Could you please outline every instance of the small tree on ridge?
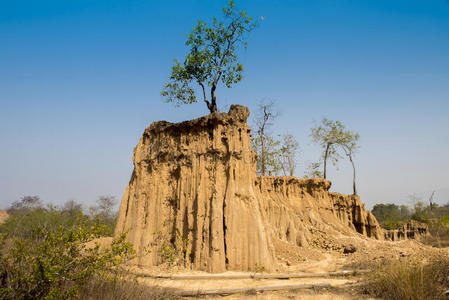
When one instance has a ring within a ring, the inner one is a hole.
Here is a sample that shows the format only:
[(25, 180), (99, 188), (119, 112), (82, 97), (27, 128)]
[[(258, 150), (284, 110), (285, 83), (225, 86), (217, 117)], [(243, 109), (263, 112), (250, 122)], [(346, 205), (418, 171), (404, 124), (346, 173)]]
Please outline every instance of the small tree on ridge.
[(179, 104), (190, 104), (198, 101), (193, 86), (196, 85), (201, 88), (203, 100), (211, 113), (217, 112), (217, 107), (216, 90), (220, 81), (229, 88), (242, 79), (243, 65), (237, 61), (236, 49), (242, 45), (246, 48), (245, 34), (255, 29), (256, 23), (252, 18), (248, 17), (245, 11), (237, 12), (233, 1), (229, 1), (227, 6), (223, 8), (224, 17), (225, 21), (219, 21), (214, 17), (212, 26), (208, 26), (205, 22), (199, 21), (188, 36), (186, 46), (190, 46), (190, 52), (187, 54), (183, 64), (176, 60), (172, 68), (170, 78), (170, 82), (166, 83), (161, 95), (166, 98), (166, 102), (176, 102)]
[(337, 121), (328, 120), (327, 118), (323, 118), (321, 124), (311, 129), (311, 133), (312, 141), (319, 144), (323, 149), (322, 160), (323, 158), (323, 178), (326, 179), (327, 173), (327, 162), (329, 158), (333, 164), (335, 166), (341, 157), (337, 150), (337, 147), (340, 142), (342, 142), (344, 130), (344, 126), (341, 122)]
[(334, 165), (342, 158), (338, 150), (341, 149), (348, 158), (353, 168), (353, 194), (357, 196), (356, 181), (356, 171), (353, 157), (359, 147), (357, 143), (359, 138), (359, 134), (346, 129), (344, 125), (339, 121), (334, 121), (323, 118), (321, 125), (311, 129), (311, 135), (313, 142), (318, 143), (323, 147), (323, 152), (322, 156), (323, 160), (323, 176), (326, 180), (326, 172), (327, 160), (330, 159)]
[(296, 168), (297, 162), (297, 153), (299, 148), (299, 144), (296, 140), (292, 134), (288, 133), (282, 136), (280, 152), (281, 165), (284, 176), (293, 176)]

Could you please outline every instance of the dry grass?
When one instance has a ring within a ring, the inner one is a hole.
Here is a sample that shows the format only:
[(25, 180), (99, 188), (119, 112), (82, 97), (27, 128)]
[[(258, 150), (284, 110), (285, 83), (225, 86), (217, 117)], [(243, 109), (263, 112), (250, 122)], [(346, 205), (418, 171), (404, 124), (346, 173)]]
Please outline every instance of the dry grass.
[(449, 287), (449, 260), (445, 257), (440, 257), (426, 263), (415, 261), (384, 261), (373, 268), (373, 272), (368, 275), (368, 283), (363, 287), (364, 292), (384, 299), (405, 300), (418, 300), (425, 299), (430, 300), (443, 299), (447, 299), (444, 293)]
[(111, 280), (107, 280), (100, 278), (95, 278), (80, 289), (79, 299), (88, 300), (106, 299), (135, 300), (152, 300), (175, 299), (182, 299), (179, 297), (174, 295), (173, 291), (167, 288), (151, 287), (140, 284), (134, 280), (117, 277)]
[(430, 235), (425, 236), (420, 239), (421, 242), (428, 245), (433, 246), (431, 247), (442, 248), (449, 247), (449, 238), (448, 229), (445, 227), (437, 225), (439, 224), (434, 225), (430, 226), (429, 231)]

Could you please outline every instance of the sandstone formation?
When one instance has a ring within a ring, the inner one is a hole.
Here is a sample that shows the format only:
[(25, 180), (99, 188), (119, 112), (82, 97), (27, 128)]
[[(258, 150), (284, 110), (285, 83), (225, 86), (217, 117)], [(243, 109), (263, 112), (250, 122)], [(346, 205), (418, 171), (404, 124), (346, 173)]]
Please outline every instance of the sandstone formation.
[(320, 178), (310, 179), (299, 179), (295, 177), (258, 177), (255, 183), (267, 217), (268, 228), (272, 231), (272, 236), (295, 244), (299, 246), (307, 246), (313, 238), (314, 228), (325, 232), (334, 231), (353, 235), (355, 231), (363, 235), (383, 240), (383, 233), (376, 219), (370, 212), (365, 210), (358, 196), (337, 194), (328, 192), (331, 185), (329, 181)]
[(413, 220), (409, 220), (408, 222), (402, 225), (399, 229), (393, 230), (384, 230), (385, 239), (388, 240), (394, 241), (412, 239), (418, 239), (421, 237), (429, 234), (428, 225), (424, 223)]
[(298, 249), (314, 244), (314, 232), (353, 235), (357, 233), (378, 239), (383, 239), (383, 234), (374, 216), (367, 212), (357, 196), (348, 196), (329, 192), (330, 182), (323, 179), (300, 179), (293, 177), (256, 177), (256, 155), (250, 145), (250, 129), (246, 122), (250, 112), (246, 107), (233, 105), (228, 113), (215, 113), (190, 121), (174, 124), (163, 121), (154, 123), (146, 129), (134, 151), (134, 170), (121, 203), (115, 235), (126, 232), (138, 253), (137, 263), (141, 266), (154, 266), (181, 258), (186, 267), (218, 273), (227, 270), (254, 270), (263, 266), (266, 271), (276, 266), (275, 240), (287, 242)]
[[(249, 112), (246, 107), (232, 106), (229, 113), (216, 113), (191, 121), (174, 124), (166, 122), (156, 122), (147, 128), (134, 151), (134, 171), (121, 204), (116, 231), (118, 233), (129, 231), (128, 236), (141, 255), (138, 260), (139, 265), (150, 266), (162, 263), (161, 253), (167, 241), (179, 248), (192, 268), (214, 272), (221, 272), (227, 269), (248, 270), (261, 265), (268, 269), (272, 266), (273, 254), (265, 231), (260, 200), (256, 197), (254, 189), (255, 173), (255, 155), (250, 146), (250, 130), (246, 122)], [(145, 255), (145, 248), (149, 248), (151, 252)]]

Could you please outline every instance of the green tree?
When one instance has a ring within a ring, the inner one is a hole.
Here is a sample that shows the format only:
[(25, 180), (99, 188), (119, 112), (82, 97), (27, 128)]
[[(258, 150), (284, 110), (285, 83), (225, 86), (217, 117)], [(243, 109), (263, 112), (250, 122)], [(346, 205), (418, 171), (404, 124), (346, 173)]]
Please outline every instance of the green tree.
[(321, 124), (311, 129), (311, 135), (313, 142), (320, 144), (323, 148), (323, 152), (322, 156), (323, 160), (323, 175), (326, 180), (327, 160), (330, 158), (334, 166), (342, 157), (338, 150), (342, 149), (344, 153), (348, 157), (353, 169), (353, 194), (357, 196), (356, 181), (356, 170), (353, 158), (359, 147), (357, 143), (359, 138), (359, 134), (346, 129), (344, 125), (339, 121), (334, 121), (323, 118)]
[(341, 122), (337, 121), (328, 120), (327, 118), (323, 118), (320, 124), (313, 128), (311, 128), (311, 133), (312, 141), (320, 145), (323, 149), (322, 157), (323, 163), (323, 178), (326, 179), (327, 177), (327, 162), (329, 158), (335, 166), (341, 158), (337, 147), (341, 141), (343, 137), (344, 130), (344, 126)]
[[(236, 51), (241, 46), (246, 47), (246, 34), (254, 30), (256, 26), (256, 22), (243, 11), (237, 12), (233, 1), (229, 1), (228, 5), (223, 8), (224, 21), (218, 21), (215, 17), (210, 27), (204, 21), (199, 21), (188, 36), (186, 43), (190, 50), (182, 64), (176, 59), (171, 71), (170, 80), (160, 94), (165, 97), (167, 102), (175, 102), (179, 104), (190, 104), (198, 101), (195, 92), (194, 86), (201, 88), (203, 99), (211, 113), (217, 112), (216, 88), (221, 81), (226, 87), (230, 88), (242, 79), (243, 65), (238, 61)], [(210, 98), (206, 95), (210, 92)]]

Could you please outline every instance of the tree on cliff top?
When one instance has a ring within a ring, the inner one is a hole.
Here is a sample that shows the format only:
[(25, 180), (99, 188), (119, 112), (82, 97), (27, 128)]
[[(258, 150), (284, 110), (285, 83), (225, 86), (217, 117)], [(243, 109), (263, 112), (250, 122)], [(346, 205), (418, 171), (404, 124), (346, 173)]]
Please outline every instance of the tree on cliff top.
[(356, 181), (356, 171), (354, 162), (353, 157), (354, 155), (357, 151), (359, 147), (357, 144), (357, 142), (359, 138), (359, 134), (357, 133), (353, 133), (349, 131), (345, 131), (344, 136), (342, 140), (339, 145), (341, 146), (345, 154), (348, 158), (352, 166), (353, 170), (353, 194), (357, 196)]
[(278, 117), (278, 113), (274, 111), (274, 101), (259, 101), (258, 108), (256, 112), (255, 125), (256, 128), (255, 133), (251, 138), (252, 147), (256, 152), (258, 154), (256, 163), (257, 169), (257, 173), (261, 176), (265, 176), (267, 173), (271, 175), (277, 173), (281, 168), (279, 160), (279, 149), (278, 149), (280, 142), (275, 139), (272, 135), (271, 130), (274, 120)]
[[(200, 20), (190, 33), (185, 45), (190, 47), (190, 51), (186, 56), (185, 62), (181, 64), (178, 60), (174, 60), (174, 65), (172, 68), (168, 83), (166, 83), (161, 95), (166, 98), (166, 102), (175, 102), (179, 104), (190, 104), (198, 101), (193, 85), (197, 85), (201, 88), (203, 99), (211, 113), (217, 112), (217, 107), (216, 90), (220, 81), (229, 88), (242, 79), (243, 65), (237, 61), (236, 49), (242, 45), (246, 48), (247, 44), (245, 41), (246, 34), (255, 29), (256, 23), (252, 18), (248, 17), (245, 11), (237, 12), (233, 1), (229, 1), (228, 5), (223, 8), (224, 17), (224, 21), (219, 21), (213, 17), (212, 27)], [(210, 98), (206, 95), (210, 91)]]
[(299, 144), (292, 134), (287, 133), (282, 136), (280, 154), (281, 165), (284, 176), (293, 176), (297, 165), (297, 153), (299, 149)]
[(312, 141), (319, 144), (324, 149), (322, 154), (323, 164), (323, 178), (326, 179), (327, 173), (327, 162), (329, 158), (335, 166), (341, 157), (337, 150), (338, 144), (343, 140), (344, 136), (344, 126), (341, 122), (337, 121), (328, 120), (327, 118), (323, 118), (321, 124), (311, 129), (311, 133)]
[(356, 185), (355, 181), (356, 173), (353, 157), (359, 147), (357, 143), (360, 134), (346, 130), (344, 125), (339, 121), (334, 121), (323, 118), (321, 125), (311, 129), (311, 135), (313, 142), (320, 144), (323, 148), (323, 152), (322, 156), (323, 160), (323, 176), (326, 180), (326, 172), (327, 160), (330, 159), (335, 166), (341, 157), (340, 153), (338, 152), (338, 148), (341, 148), (350, 161), (353, 168), (353, 194), (357, 195)]

